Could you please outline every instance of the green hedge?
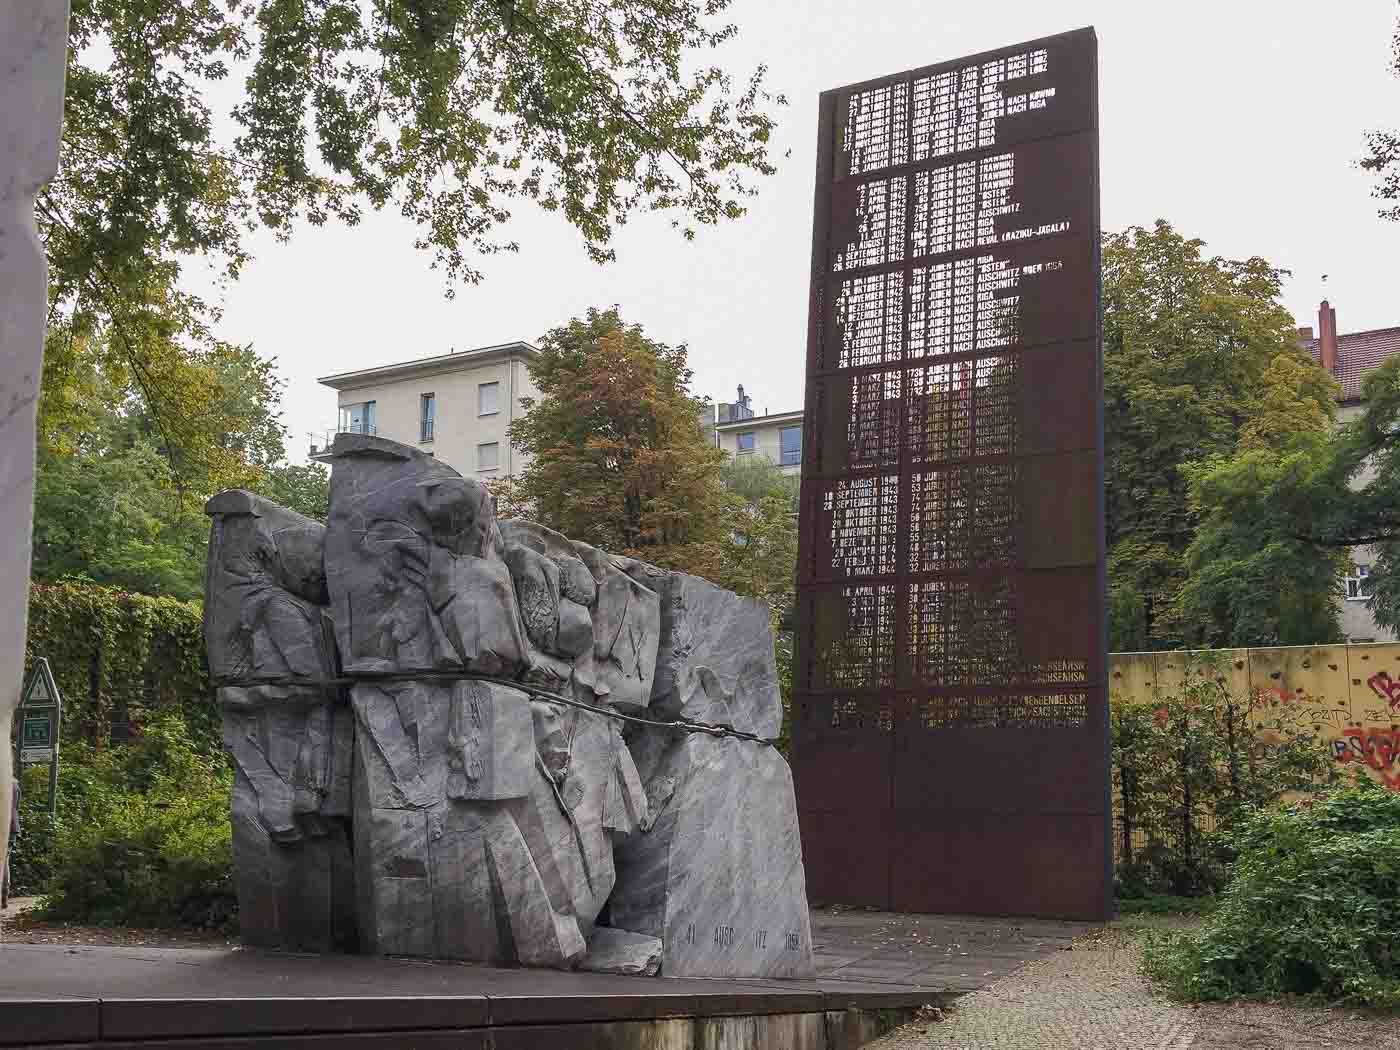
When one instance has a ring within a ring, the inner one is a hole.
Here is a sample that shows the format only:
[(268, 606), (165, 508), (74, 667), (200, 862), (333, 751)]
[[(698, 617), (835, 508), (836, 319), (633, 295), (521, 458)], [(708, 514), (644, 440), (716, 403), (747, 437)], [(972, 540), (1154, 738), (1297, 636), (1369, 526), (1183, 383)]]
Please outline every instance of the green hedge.
[(48, 658), (64, 701), (62, 743), (81, 741), (98, 748), (123, 738), (128, 726), (136, 730), (157, 712), (179, 711), (194, 747), (213, 754), (220, 749), (219, 719), (205, 661), (201, 605), (84, 583), (32, 584), (30, 594), (27, 658), (30, 667), (38, 656)]
[(236, 918), (229, 815), (230, 769), (222, 755), (206, 753), (194, 745), (177, 710), (151, 716), (134, 742), (97, 750), (82, 741), (73, 743), (61, 766), (57, 812), (52, 818), (43, 807), (46, 771), (38, 766), (26, 771), (20, 835), (12, 856), (15, 892), (45, 894), (44, 913), (51, 918), (141, 926), (187, 926), (230, 929)]
[(1301, 994), (1380, 1007), (1400, 1007), (1400, 795), (1363, 780), (1358, 786), (1278, 811), (1251, 810), (1230, 836), (1239, 857), (1215, 910), (1200, 931), (1150, 939), (1144, 952), (1147, 971), (1173, 995), (1190, 1001)]
[(64, 702), (57, 816), (47, 813), (47, 765), (24, 769), (20, 830), (12, 844), (11, 875), (15, 893), (48, 893), (55, 913), (77, 918), (206, 925), (226, 923), (231, 912), (228, 855), (228, 770), (221, 746), (219, 717), (205, 662), (201, 605), (79, 582), (31, 585), (27, 653), (29, 668), (39, 656), (48, 658)]

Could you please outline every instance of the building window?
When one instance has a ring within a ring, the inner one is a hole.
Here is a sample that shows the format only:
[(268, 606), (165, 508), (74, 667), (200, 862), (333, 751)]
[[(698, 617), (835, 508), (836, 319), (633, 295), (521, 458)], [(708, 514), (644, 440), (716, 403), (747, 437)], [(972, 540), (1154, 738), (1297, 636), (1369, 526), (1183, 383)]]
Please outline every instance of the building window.
[(784, 428), (780, 431), (781, 459), (782, 465), (791, 465), (800, 464), (801, 460), (802, 432), (800, 425)]
[(434, 440), (435, 405), (435, 394), (431, 392), (420, 395), (420, 442), (430, 442)]
[(1354, 564), (1352, 568), (1352, 573), (1346, 577), (1346, 600), (1368, 600), (1371, 596), (1368, 565)]
[(499, 412), (499, 383), (494, 381), (489, 383), (482, 383), (478, 385), (478, 412), (479, 416), (491, 415)]
[(477, 446), (478, 454), (478, 471), (496, 470), (499, 464), (499, 443), (494, 442), (480, 444)]
[(375, 424), (375, 401), (368, 401), (363, 403), (344, 405), (340, 406), (340, 419), (338, 428), (341, 432), (372, 435), (376, 433)]
[(737, 448), (738, 452), (743, 453), (753, 452), (755, 447), (755, 436), (753, 432), (746, 432), (737, 435)]

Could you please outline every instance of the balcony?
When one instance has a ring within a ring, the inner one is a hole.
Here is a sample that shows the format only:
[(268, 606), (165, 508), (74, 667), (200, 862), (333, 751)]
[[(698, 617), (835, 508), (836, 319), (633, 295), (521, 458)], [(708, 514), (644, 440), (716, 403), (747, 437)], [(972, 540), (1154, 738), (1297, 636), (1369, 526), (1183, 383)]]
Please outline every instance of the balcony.
[(308, 454), (311, 459), (323, 459), (328, 458), (335, 436), (340, 433), (371, 435), (376, 435), (376, 428), (374, 424), (364, 423), (349, 423), (335, 430), (326, 429), (321, 432), (319, 443), (314, 440), (316, 434), (312, 434), (313, 439)]

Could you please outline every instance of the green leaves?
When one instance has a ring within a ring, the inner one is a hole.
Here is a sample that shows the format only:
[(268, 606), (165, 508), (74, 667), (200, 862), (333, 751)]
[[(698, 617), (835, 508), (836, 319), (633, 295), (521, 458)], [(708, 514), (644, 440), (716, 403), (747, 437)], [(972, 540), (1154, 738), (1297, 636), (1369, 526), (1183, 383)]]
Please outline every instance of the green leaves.
[(1400, 796), (1364, 781), (1356, 786), (1280, 810), (1255, 809), (1246, 815), (1232, 838), (1239, 857), (1216, 910), (1198, 933), (1155, 938), (1145, 949), (1146, 970), (1172, 994), (1189, 1001), (1302, 994), (1380, 1007), (1400, 1006)]
[(196, 745), (206, 754), (221, 754), (219, 719), (207, 677), (200, 605), (194, 603), (151, 597), (74, 581), (54, 585), (34, 584), (30, 592), (27, 660), (48, 656), (64, 699), (63, 748), (81, 740), (98, 747), (108, 742), (113, 720), (139, 725), (161, 713), (180, 712)]
[(539, 339), (540, 357), (529, 364), (531, 377), (544, 395), (510, 428), (511, 441), (531, 459), (514, 487), (513, 499), (529, 508), (529, 516), (567, 535), (617, 553), (715, 578), (720, 568), (728, 519), (726, 495), (719, 477), (723, 453), (707, 441), (699, 423), (702, 403), (691, 397), (685, 347), (661, 344), (646, 337), (639, 326), (625, 324), (616, 308), (589, 312)]
[[(1203, 242), (1185, 238), (1162, 220), (1151, 229), (1134, 228), (1104, 239), (1105, 433), (1110, 636), (1115, 649), (1155, 649), (1197, 644), (1276, 644), (1279, 637), (1315, 643), (1336, 633), (1331, 605), (1335, 560), (1322, 557), (1296, 580), (1288, 611), (1261, 609), (1252, 586), (1289, 577), (1305, 561), (1304, 548), (1273, 498), (1286, 483), (1297, 488), (1321, 468), (1323, 452), (1315, 439), (1331, 421), (1335, 386), (1299, 347), (1292, 319), (1278, 301), (1283, 274), (1258, 257), (1242, 260), (1203, 257)], [(1239, 520), (1243, 507), (1268, 513)], [(1233, 462), (1236, 455), (1259, 453), (1246, 462)], [(1255, 558), (1249, 566), (1240, 561), (1247, 550)], [(1297, 434), (1314, 435), (1295, 445)]]
[[(248, 349), (217, 343), (186, 353), (165, 344), (141, 361), (139, 372), (99, 333), (80, 334), (74, 322), (49, 333), (40, 406), (35, 505), (33, 578), (48, 582), (74, 576), (149, 593), (189, 599), (202, 595), (208, 521), (202, 513), (203, 500), (224, 487), (263, 488), (269, 479), (308, 468), (273, 468), (283, 455), (284, 430), (277, 416), (281, 385), (273, 365)], [(142, 396), (138, 375), (160, 394), (154, 401)]]
[(1213, 646), (1295, 645), (1340, 640), (1336, 606), (1340, 576), (1347, 560), (1338, 551), (1320, 550), (1305, 538), (1311, 523), (1327, 515), (1334, 501), (1344, 496), (1344, 486), (1330, 468), (1328, 432), (1335, 409), (1336, 385), (1324, 371), (1292, 354), (1279, 354), (1263, 374), (1255, 415), (1242, 427), (1235, 454), (1213, 456), (1186, 467), (1190, 505), (1201, 521), (1185, 557), (1190, 572), (1179, 593), (1180, 606), (1193, 631), (1190, 640)]
[[(1376, 172), (1380, 178), (1374, 189), (1375, 196), (1384, 201), (1397, 202), (1386, 207), (1379, 214), (1393, 220), (1400, 220), (1400, 134), (1393, 130), (1377, 130), (1366, 135), (1367, 154), (1360, 162), (1363, 169)], [(1397, 26), (1392, 42), (1392, 71), (1400, 76), (1400, 20)]]
[[(288, 238), (299, 222), (358, 221), (365, 209), (394, 205), (419, 228), (417, 242), (445, 269), (448, 286), (481, 279), (474, 257), (516, 247), (499, 235), (515, 199), (526, 198), (563, 213), (598, 261), (610, 258), (612, 231), (637, 209), (671, 211), (680, 223), (712, 223), (741, 214), (754, 177), (773, 172), (766, 149), (773, 123), (761, 68), (741, 87), (703, 59), (736, 31), (715, 21), (729, 0), (509, 0), (74, 0), (60, 175), (41, 195), (36, 208), (50, 266), (50, 351), (61, 364), (45, 374), (45, 434), (49, 450), (73, 455), (93, 440), (65, 437), (65, 427), (88, 425), (104, 403), (135, 419), (170, 471), (159, 483), (202, 497), (223, 486), (252, 484), (280, 457), (283, 434), (274, 417), (277, 384), (269, 363), (218, 339), (219, 309), (184, 289), (183, 268), (192, 259), (208, 262), (233, 281), (249, 260), (244, 237), (260, 225)], [(228, 113), (215, 110), (216, 85), (234, 75), (243, 89)]]
[(182, 719), (169, 713), (150, 722), (137, 742), (98, 753), (78, 745), (61, 766), (58, 817), (48, 832), (50, 855), (45, 859), (46, 877), (41, 889), (46, 893), (45, 914), (58, 919), (143, 926), (188, 926), (230, 928), (236, 915), (228, 799), (233, 776), (220, 755), (212, 756), (193, 746)]

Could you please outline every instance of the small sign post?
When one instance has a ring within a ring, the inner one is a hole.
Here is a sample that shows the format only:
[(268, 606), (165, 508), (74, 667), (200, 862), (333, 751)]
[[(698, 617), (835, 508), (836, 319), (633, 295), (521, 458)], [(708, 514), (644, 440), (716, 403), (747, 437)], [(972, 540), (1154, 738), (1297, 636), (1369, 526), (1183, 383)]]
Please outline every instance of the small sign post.
[(59, 746), (62, 701), (47, 659), (40, 656), (31, 671), (23, 689), (19, 717), (19, 758), (22, 765), (49, 763), (48, 809), (51, 815), (56, 814)]

